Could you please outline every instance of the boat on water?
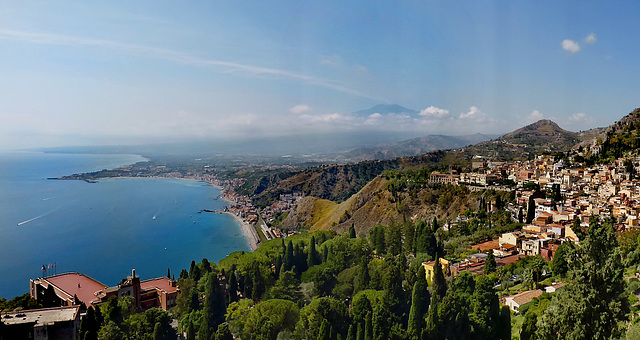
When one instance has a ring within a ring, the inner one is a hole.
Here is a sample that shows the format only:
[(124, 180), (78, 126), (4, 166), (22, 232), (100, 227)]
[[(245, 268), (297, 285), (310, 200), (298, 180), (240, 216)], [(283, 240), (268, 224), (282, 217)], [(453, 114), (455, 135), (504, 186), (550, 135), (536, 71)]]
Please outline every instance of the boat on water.
[(153, 216), (152, 219), (155, 220), (156, 220), (156, 216)]

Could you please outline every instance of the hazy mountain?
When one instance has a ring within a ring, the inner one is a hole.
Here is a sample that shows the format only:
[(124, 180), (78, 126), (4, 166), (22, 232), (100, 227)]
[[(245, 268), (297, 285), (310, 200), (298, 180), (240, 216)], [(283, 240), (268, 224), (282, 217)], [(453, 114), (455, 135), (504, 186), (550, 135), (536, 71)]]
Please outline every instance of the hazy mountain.
[(405, 114), (414, 115), (420, 112), (415, 110), (406, 108), (397, 104), (379, 104), (367, 109), (354, 112), (354, 114), (362, 116), (368, 116), (375, 113), (378, 113), (382, 115), (394, 113), (395, 114)]
[(347, 160), (353, 161), (372, 160), (381, 160), (392, 159), (398, 157), (419, 155), (438, 150), (443, 150), (454, 149), (494, 139), (501, 135), (488, 135), (477, 133), (472, 135), (453, 136), (441, 135), (430, 135), (423, 137), (415, 138), (398, 142), (384, 144), (368, 147), (359, 148), (346, 152), (340, 156)]

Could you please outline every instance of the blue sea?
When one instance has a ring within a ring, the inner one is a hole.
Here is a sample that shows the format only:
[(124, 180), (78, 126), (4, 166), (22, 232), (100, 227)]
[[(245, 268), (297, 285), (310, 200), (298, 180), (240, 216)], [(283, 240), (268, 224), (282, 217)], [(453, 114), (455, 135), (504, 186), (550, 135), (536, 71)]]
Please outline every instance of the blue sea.
[(220, 190), (198, 181), (163, 179), (108, 179), (97, 182), (50, 180), (46, 178), (112, 168), (146, 160), (139, 155), (65, 154), (30, 152), (0, 152), (0, 297), (10, 298), (29, 292), (29, 279), (43, 276), (42, 266), (55, 265), (49, 272), (81, 272), (109, 286), (115, 286), (135, 268), (137, 274), (143, 279), (166, 276), (168, 269), (178, 278), (181, 269), (188, 269), (192, 260), (199, 262), (204, 258), (215, 263), (231, 252), (250, 249), (238, 223), (229, 215), (199, 212), (204, 209), (222, 209), (227, 203), (219, 198)]

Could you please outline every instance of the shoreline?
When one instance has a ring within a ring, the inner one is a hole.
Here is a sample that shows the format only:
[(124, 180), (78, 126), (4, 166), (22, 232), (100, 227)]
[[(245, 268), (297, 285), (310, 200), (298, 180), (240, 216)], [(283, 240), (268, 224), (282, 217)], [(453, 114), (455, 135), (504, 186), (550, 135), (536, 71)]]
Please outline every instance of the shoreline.
[(227, 214), (233, 217), (235, 221), (239, 224), (245, 239), (247, 239), (250, 248), (252, 252), (256, 250), (259, 246), (258, 245), (259, 239), (254, 227), (248, 223), (244, 221), (238, 216), (230, 212), (224, 212), (224, 214)]
[[(225, 211), (221, 213), (231, 215), (239, 225), (244, 237), (248, 242), (250, 250), (253, 252), (258, 248), (260, 239), (254, 227), (232, 212)], [(205, 183), (209, 186), (218, 189), (223, 193), (223, 189), (222, 187), (206, 181), (192, 178), (163, 177), (161, 176), (146, 176), (142, 177), (124, 176), (118, 176), (114, 177), (103, 178), (104, 180), (115, 179), (139, 179), (143, 178), (158, 179), (167, 179), (191, 181)], [(225, 195), (221, 195), (216, 199), (220, 199), (230, 204), (232, 203)]]

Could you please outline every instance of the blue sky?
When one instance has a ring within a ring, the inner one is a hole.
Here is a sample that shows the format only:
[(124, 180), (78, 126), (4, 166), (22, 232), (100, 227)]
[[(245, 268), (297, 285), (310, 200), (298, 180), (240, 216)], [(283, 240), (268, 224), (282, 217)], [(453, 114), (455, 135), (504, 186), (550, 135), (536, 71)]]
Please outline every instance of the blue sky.
[[(299, 1), (189, 2), (139, 1), (94, 3), (37, 1), (0, 3), (0, 91), (0, 143), (5, 147), (135, 143), (210, 138), (232, 139), (310, 133), (366, 131), (404, 133), (407, 137), (431, 134), (504, 133), (542, 118), (552, 119), (568, 130), (576, 131), (610, 124), (639, 106), (640, 47), (637, 20), (640, 5), (632, 1), (493, 1)], [(375, 115), (363, 118), (350, 113), (381, 103), (396, 103), (422, 112), (418, 115)]]

